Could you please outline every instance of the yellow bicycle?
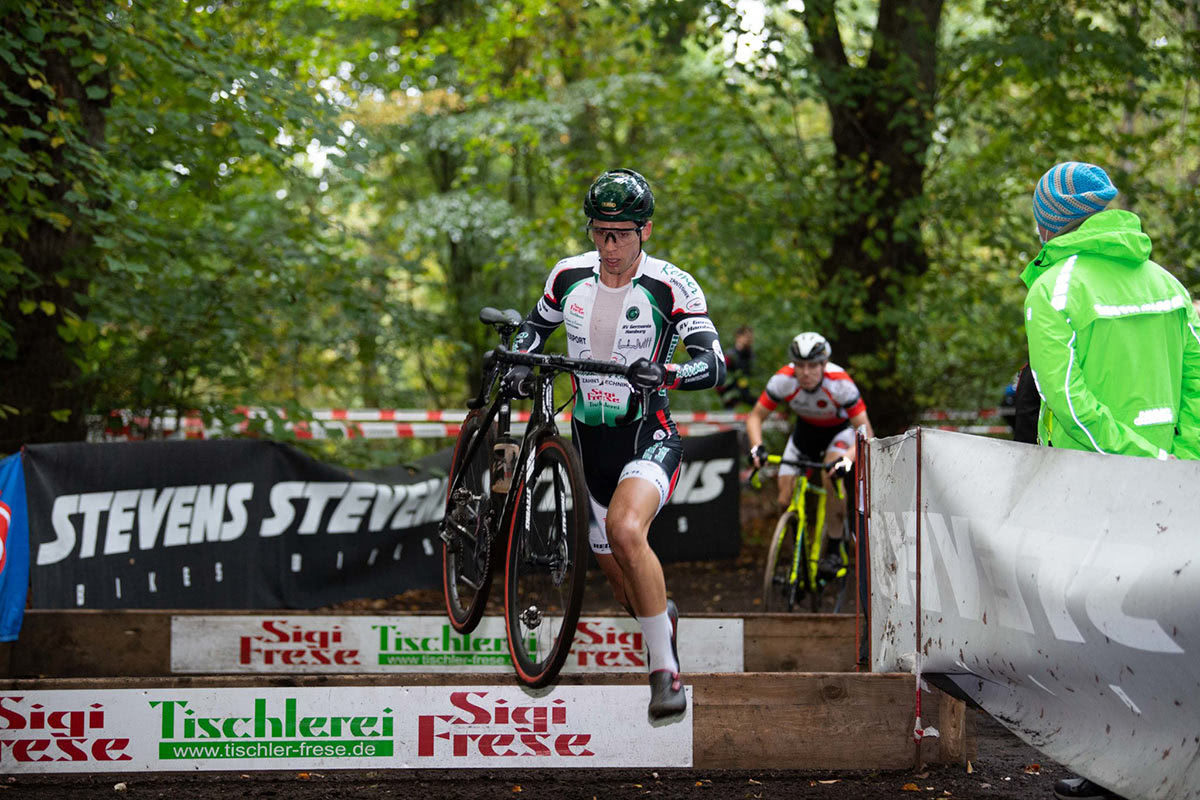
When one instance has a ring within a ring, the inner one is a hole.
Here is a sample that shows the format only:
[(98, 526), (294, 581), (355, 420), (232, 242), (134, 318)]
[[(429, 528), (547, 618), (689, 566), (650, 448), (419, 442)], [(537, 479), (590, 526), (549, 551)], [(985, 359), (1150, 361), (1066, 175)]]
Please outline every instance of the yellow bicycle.
[[(829, 539), (829, 552), (822, 558), (827, 495), (819, 475), (821, 470), (833, 468), (833, 463), (785, 460), (779, 455), (768, 455), (767, 464), (797, 466), (800, 470), (795, 479), (790, 503), (779, 519), (772, 536), (763, 579), (763, 607), (766, 612), (790, 612), (796, 610), (807, 597), (810, 612), (821, 612), (824, 604), (835, 613), (840, 612), (846, 600), (848, 582), (848, 514), (843, 521), (843, 535), (840, 540)], [(838, 497), (844, 500), (845, 492), (841, 480), (834, 480)], [(751, 476), (751, 485), (756, 489), (762, 486), (757, 470)]]

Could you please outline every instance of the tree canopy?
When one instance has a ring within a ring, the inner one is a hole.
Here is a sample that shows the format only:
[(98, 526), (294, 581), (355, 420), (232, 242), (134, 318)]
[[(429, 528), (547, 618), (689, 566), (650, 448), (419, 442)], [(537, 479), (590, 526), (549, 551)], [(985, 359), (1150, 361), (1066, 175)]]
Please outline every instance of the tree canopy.
[[(800, 330), (821, 329), (861, 386), (880, 434), (898, 432), (928, 407), (991, 405), (1024, 358), (1019, 271), (1037, 252), (1029, 201), (1035, 179), (1058, 160), (1088, 160), (1105, 166), (1155, 242), (1154, 257), (1193, 289), (1200, 285), (1200, 124), (1196, 119), (1200, 7), (1192, 0), (1115, 1), (909, 0), (408, 0), (245, 0), (203, 3), (12, 2), (3, 6), (0, 53), (0, 453), (30, 442), (80, 438), (86, 417), (126, 408), (157, 414), (197, 409), (219, 420), (246, 405), (280, 409), (294, 417), (323, 406), (460, 407), (489, 342), (476, 314), (483, 305), (529, 309), (555, 260), (587, 249), (580, 202), (587, 185), (603, 169), (628, 165), (648, 176), (659, 200), (651, 252), (689, 270), (703, 287), (727, 348), (742, 323), (754, 326), (762, 381), (785, 359), (787, 341)], [(715, 393), (676, 396), (677, 408), (717, 408)]]

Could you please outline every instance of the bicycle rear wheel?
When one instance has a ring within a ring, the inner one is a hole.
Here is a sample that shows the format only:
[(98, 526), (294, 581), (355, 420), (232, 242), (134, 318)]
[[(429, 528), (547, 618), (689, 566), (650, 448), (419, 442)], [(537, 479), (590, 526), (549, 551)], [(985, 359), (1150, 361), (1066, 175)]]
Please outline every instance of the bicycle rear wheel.
[(455, 447), (448, 484), (446, 509), (442, 525), (443, 551), (443, 583), (447, 612), (452, 626), (459, 633), (470, 633), (476, 628), (484, 613), (497, 561), (493, 552), (494, 524), (491, 514), (490, 460), (496, 435), (496, 425), (483, 429), (484, 413), (474, 410), (462, 425)]
[(797, 574), (795, 582), (791, 578), (792, 567), (799, 543), (797, 535), (799, 520), (797, 513), (789, 510), (780, 517), (772, 537), (763, 578), (763, 611), (768, 612), (787, 612), (793, 610), (797, 602), (797, 586), (803, 579), (804, 561), (801, 557), (800, 566), (801, 573)]
[(537, 443), (531, 470), (524, 469), (515, 487), (518, 492), (509, 524), (505, 594), (507, 637), (510, 654), (519, 680), (530, 687), (544, 686), (556, 677), (571, 648), (581, 608), (587, 565), (587, 536), (590, 508), (580, 460), (574, 448), (558, 435), (550, 435)]

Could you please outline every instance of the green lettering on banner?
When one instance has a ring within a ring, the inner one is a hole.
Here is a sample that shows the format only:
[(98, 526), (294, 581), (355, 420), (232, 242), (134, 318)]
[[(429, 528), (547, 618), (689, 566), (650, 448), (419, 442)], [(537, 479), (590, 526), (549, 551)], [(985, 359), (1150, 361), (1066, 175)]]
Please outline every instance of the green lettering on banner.
[(255, 740), (240, 739), (231, 741), (208, 741), (203, 743), (177, 742), (159, 742), (159, 758), (163, 760), (280, 758), (361, 758), (392, 757), (395, 744), (389, 740), (282, 740), (267, 739)]

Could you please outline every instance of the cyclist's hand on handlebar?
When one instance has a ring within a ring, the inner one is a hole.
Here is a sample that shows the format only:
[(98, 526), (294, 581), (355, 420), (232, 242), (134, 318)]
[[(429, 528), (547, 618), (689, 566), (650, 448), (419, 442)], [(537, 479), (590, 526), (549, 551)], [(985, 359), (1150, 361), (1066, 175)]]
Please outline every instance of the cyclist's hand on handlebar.
[(768, 456), (768, 451), (765, 445), (760, 444), (750, 448), (750, 460), (755, 470), (760, 469), (766, 464)]
[(628, 379), (635, 388), (646, 390), (658, 389), (667, 382), (668, 372), (663, 365), (646, 358), (639, 358), (630, 365), (627, 374)]
[(830, 476), (835, 479), (843, 477), (851, 472), (854, 467), (854, 462), (847, 456), (842, 456), (830, 466)]
[(519, 398), (526, 398), (531, 395), (533, 386), (532, 373), (532, 367), (525, 365), (513, 365), (503, 377), (501, 383), (501, 390), (511, 396)]

